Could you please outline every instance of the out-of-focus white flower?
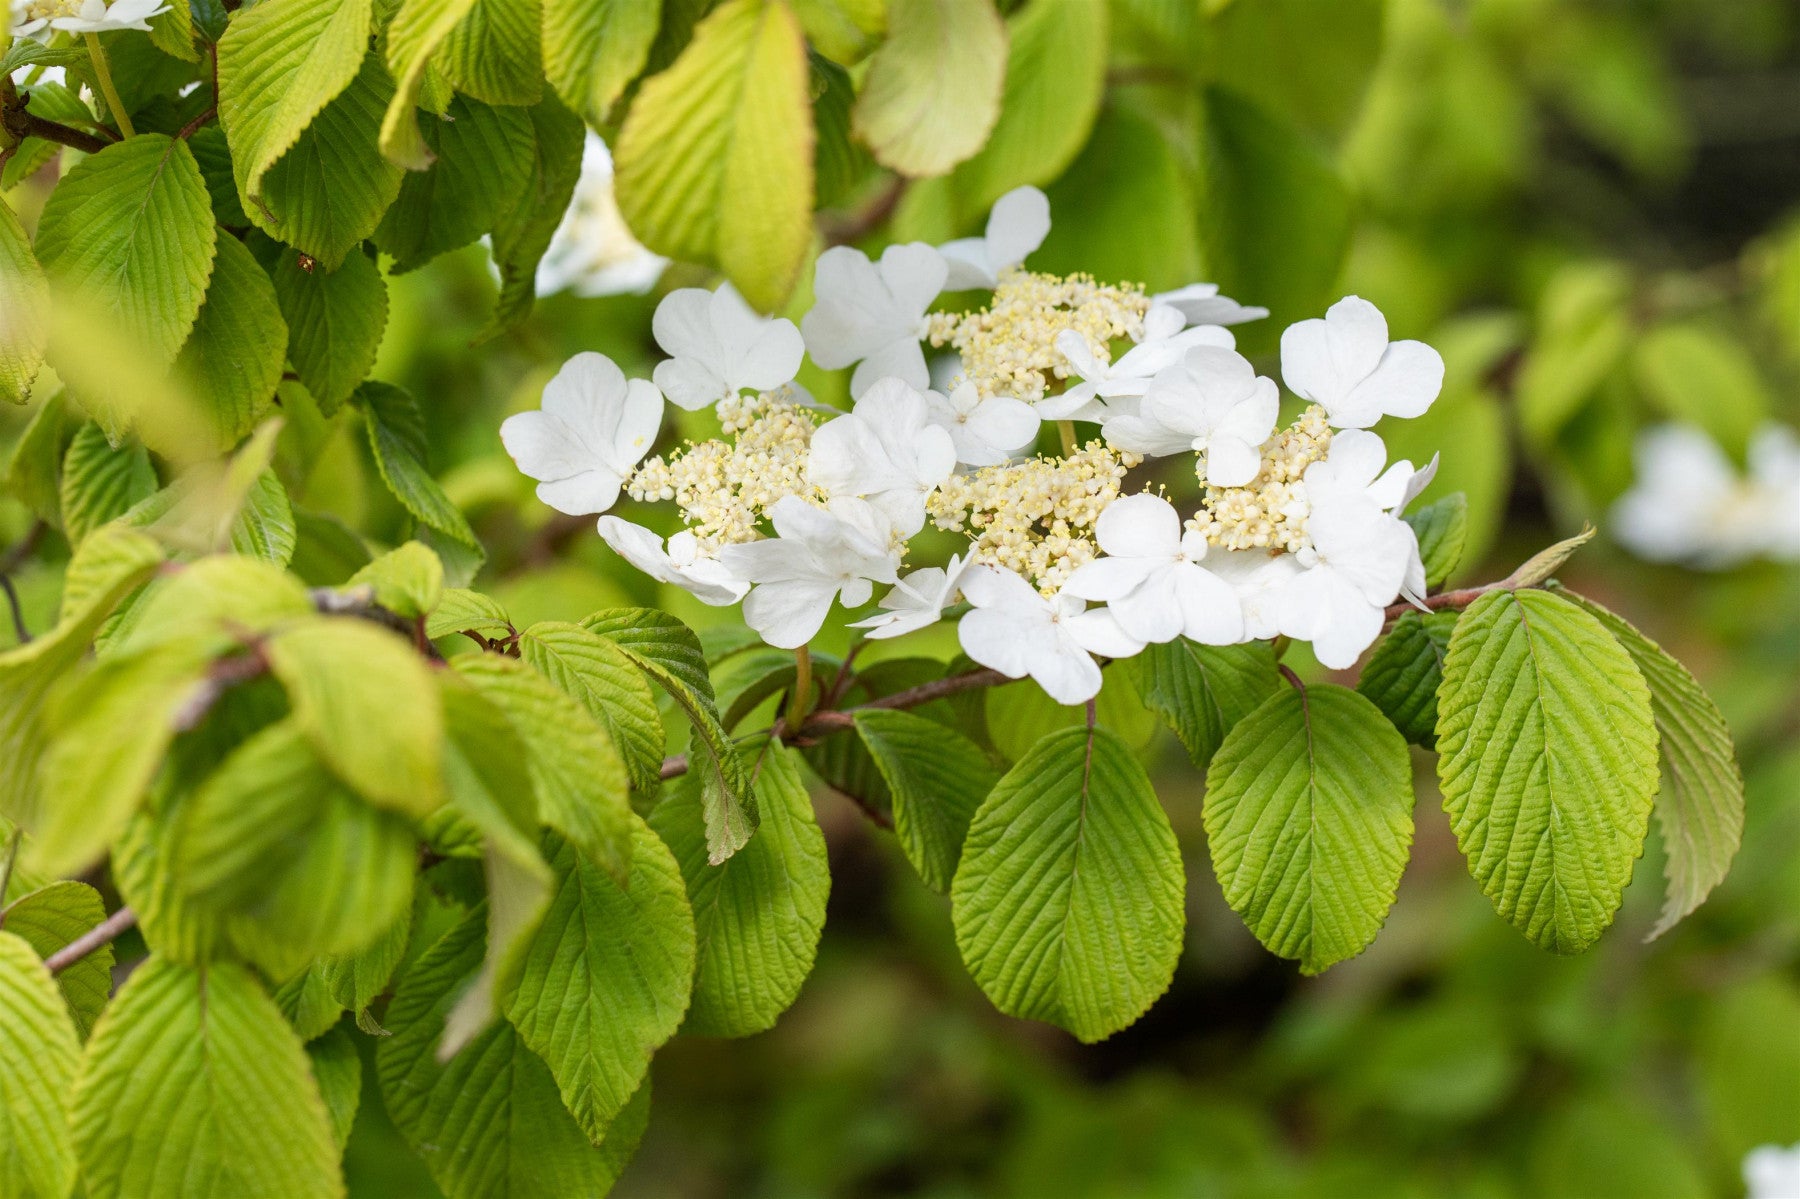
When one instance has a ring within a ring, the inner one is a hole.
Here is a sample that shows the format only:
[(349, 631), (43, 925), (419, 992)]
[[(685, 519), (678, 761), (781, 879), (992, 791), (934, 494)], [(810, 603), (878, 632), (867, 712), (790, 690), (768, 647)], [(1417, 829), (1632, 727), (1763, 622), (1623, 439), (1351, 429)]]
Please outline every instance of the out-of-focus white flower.
[(1218, 285), (1210, 283), (1195, 283), (1174, 291), (1157, 294), (1151, 297), (1154, 303), (1170, 306), (1182, 314), (1189, 325), (1228, 326), (1266, 318), (1270, 313), (1266, 308), (1241, 305), (1229, 297), (1220, 295)]
[(1762, 556), (1782, 561), (1800, 558), (1800, 440), (1791, 429), (1771, 423), (1759, 430), (1750, 443), (1748, 472), (1741, 476), (1719, 446), (1705, 432), (1687, 425), (1667, 424), (1644, 431), (1635, 446), (1636, 481), (1613, 508), (1614, 534), (1625, 546), (1644, 558), (1718, 570)]
[(170, 6), (160, 0), (115, 0), (109, 5), (103, 0), (29, 0), (12, 5), (13, 33), (17, 36), (32, 36), (42, 31), (46, 24), (53, 29), (76, 33), (95, 33), (120, 30), (149, 31), (148, 19), (168, 11)]
[(1281, 338), (1282, 375), (1287, 387), (1298, 395), (1321, 405), (1334, 428), (1368, 428), (1384, 416), (1417, 417), (1426, 411), (1442, 389), (1444, 364), (1438, 352), (1422, 342), (1407, 340), (1389, 343), (1386, 320), (1373, 304), (1352, 295), (1331, 306), (1325, 318), (1304, 320), (1287, 327)]
[(835, 499), (823, 510), (796, 496), (787, 496), (774, 505), (769, 514), (776, 538), (724, 546), (719, 560), (732, 576), (755, 584), (744, 602), (744, 620), (771, 645), (788, 650), (807, 643), (819, 630), (837, 597), (850, 609), (869, 601), (873, 582), (895, 583), (899, 555), (891, 547), (892, 529), (875, 507), (858, 499)]
[(1148, 492), (1116, 499), (1100, 516), (1095, 527), (1096, 540), (1105, 555), (1078, 568), (1063, 587), (1063, 592), (1088, 600), (1105, 602), (1120, 626), (1130, 637), (1149, 643), (1164, 643), (1181, 636), (1201, 644), (1228, 645), (1243, 639), (1243, 615), (1235, 589), (1202, 564), (1209, 548), (1203, 533), (1183, 530), (1180, 514), (1166, 499)]
[(1278, 630), (1285, 635), (1310, 642), (1319, 661), (1330, 669), (1347, 669), (1379, 635), (1385, 622), (1384, 609), (1399, 593), (1418, 546), (1410, 528), (1365, 499), (1356, 498), (1341, 504), (1314, 508), (1307, 522), (1311, 545), (1294, 556), (1302, 570), (1281, 587), (1276, 607)]
[(1049, 203), (1043, 191), (1027, 184), (1001, 196), (991, 209), (984, 236), (954, 240), (937, 247), (949, 266), (944, 288), (948, 290), (996, 287), (1001, 273), (1010, 268), (1021, 265), (1026, 257), (1041, 246), (1051, 226)]
[(879, 509), (901, 535), (909, 537), (924, 527), (926, 497), (954, 471), (958, 455), (951, 434), (931, 421), (925, 396), (898, 378), (883, 378), (857, 400), (852, 411), (825, 423), (812, 435), (807, 479), (833, 497), (852, 496), (866, 499)]
[(1272, 554), (1265, 550), (1214, 550), (1207, 559), (1207, 569), (1231, 585), (1239, 601), (1244, 627), (1243, 640), (1271, 639), (1279, 634), (1279, 608), (1281, 595), (1288, 583), (1301, 572), (1293, 554)]
[(764, 317), (753, 310), (729, 282), (711, 292), (698, 288), (676, 289), (660, 301), (653, 318), (653, 334), (659, 346), (672, 357), (656, 365), (652, 377), (669, 401), (690, 412), (710, 406), (742, 390), (773, 391), (794, 380), (806, 349), (797, 327), (786, 319)]
[(668, 261), (641, 246), (624, 221), (614, 195), (612, 158), (604, 140), (589, 130), (585, 144), (580, 174), (571, 203), (537, 269), (535, 291), (542, 297), (569, 290), (582, 297), (645, 293), (656, 283)]
[(1232, 350), (1206, 345), (1190, 348), (1179, 361), (1156, 374), (1144, 396), (1139, 416), (1124, 415), (1108, 420), (1102, 430), (1109, 444), (1132, 452), (1160, 456), (1192, 450), (1204, 453), (1203, 482), (1226, 487), (1246, 485), (1257, 476), (1261, 463), (1261, 444), (1270, 437), (1279, 414), (1279, 394), (1272, 380), (1257, 376), (1249, 361)]
[(716, 559), (700, 554), (698, 540), (693, 532), (684, 529), (670, 537), (665, 551), (663, 541), (653, 531), (610, 515), (603, 515), (598, 522), (598, 532), (614, 551), (652, 578), (684, 588), (702, 602), (714, 606), (725, 606), (738, 602), (749, 589), (749, 584), (735, 577)]
[(1139, 410), (1134, 401), (1143, 396), (1155, 375), (1178, 361), (1188, 349), (1201, 344), (1231, 349), (1236, 343), (1230, 331), (1213, 324), (1187, 329), (1180, 313), (1166, 305), (1153, 305), (1146, 315), (1141, 340), (1111, 363), (1094, 353), (1086, 337), (1073, 330), (1064, 330), (1054, 343), (1081, 382), (1068, 386), (1062, 394), (1046, 398), (1037, 404), (1038, 414), (1046, 419), (1103, 421), (1118, 415), (1135, 415)]
[(1407, 492), (1418, 473), (1409, 460), (1402, 460), (1385, 469), (1387, 454), (1385, 444), (1377, 434), (1363, 429), (1349, 429), (1336, 434), (1332, 439), (1325, 459), (1309, 466), (1303, 476), (1309, 501), (1315, 504), (1333, 504), (1345, 502), (1353, 497), (1365, 498), (1384, 511), (1399, 508), (1408, 497)]
[(536, 490), (539, 500), (568, 515), (603, 514), (616, 502), (624, 479), (652, 446), (662, 419), (663, 399), (654, 385), (646, 380), (627, 380), (621, 370), (604, 355), (588, 351), (572, 357), (543, 390), (542, 410), (517, 413), (502, 422), (500, 433), (505, 448), (523, 473), (541, 482)]
[(929, 333), (926, 311), (942, 290), (949, 269), (941, 253), (924, 242), (889, 246), (876, 264), (860, 251), (844, 246), (829, 248), (819, 257), (815, 274), (815, 306), (803, 317), (801, 328), (808, 351), (819, 366), (832, 370), (858, 363), (850, 384), (851, 395), (858, 396), (883, 377), (896, 377), (923, 391), (930, 377), (920, 342)]
[(1748, 1190), (1746, 1199), (1800, 1199), (1800, 1144), (1787, 1148), (1771, 1144), (1754, 1148), (1743, 1158), (1742, 1175)]
[(1041, 422), (1040, 413), (1031, 405), (1011, 397), (995, 396), (983, 399), (974, 384), (966, 381), (955, 386), (947, 395), (937, 391), (925, 392), (928, 421), (948, 432), (954, 446), (957, 462), (972, 466), (998, 465), (1009, 460), (1013, 453), (1035, 440)]
[(1087, 609), (1085, 601), (1063, 591), (1047, 598), (1013, 572), (983, 566), (969, 572), (962, 582), (963, 595), (974, 607), (959, 623), (959, 642), (971, 659), (1014, 679), (1030, 676), (1060, 705), (1081, 704), (1098, 694), (1103, 674), (1092, 656), (1129, 657), (1143, 650), (1143, 643), (1128, 636), (1108, 609)]
[(852, 624), (848, 627), (866, 629), (869, 639), (889, 639), (930, 626), (940, 620), (943, 610), (953, 602), (965, 575), (975, 563), (972, 552), (952, 557), (945, 567), (926, 567), (901, 576), (891, 590), (877, 603), (882, 612)]

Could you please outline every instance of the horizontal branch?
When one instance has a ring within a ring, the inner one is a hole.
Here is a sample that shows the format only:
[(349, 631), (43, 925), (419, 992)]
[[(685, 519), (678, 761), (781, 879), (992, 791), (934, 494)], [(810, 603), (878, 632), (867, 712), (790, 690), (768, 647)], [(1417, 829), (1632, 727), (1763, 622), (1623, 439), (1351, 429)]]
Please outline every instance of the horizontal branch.
[(5, 105), (0, 120), (7, 132), (15, 139), (36, 138), (57, 143), (87, 153), (97, 153), (113, 143), (107, 139), (92, 133), (40, 117), (26, 109), (24, 99), (15, 95)]
[[(1510, 580), (1503, 580), (1474, 587), (1444, 592), (1426, 597), (1423, 606), (1426, 611), (1437, 611), (1447, 609), (1460, 609), (1468, 606), (1484, 595), (1492, 591), (1514, 589)], [(1403, 599), (1387, 607), (1385, 617), (1386, 623), (1392, 623), (1407, 612), (1420, 610), (1420, 606)]]
[(137, 924), (137, 915), (130, 906), (122, 906), (99, 924), (44, 960), (46, 966), (52, 975), (61, 972), (115, 939)]

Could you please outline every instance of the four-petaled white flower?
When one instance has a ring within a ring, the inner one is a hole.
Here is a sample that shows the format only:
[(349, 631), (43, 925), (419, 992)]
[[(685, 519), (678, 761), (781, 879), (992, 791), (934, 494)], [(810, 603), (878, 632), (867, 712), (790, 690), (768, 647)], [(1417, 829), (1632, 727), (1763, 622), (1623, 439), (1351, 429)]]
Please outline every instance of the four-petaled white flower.
[(1081, 382), (1068, 386), (1062, 394), (1045, 398), (1036, 405), (1039, 415), (1046, 419), (1104, 421), (1114, 416), (1138, 414), (1139, 406), (1134, 402), (1143, 396), (1154, 376), (1179, 360), (1190, 347), (1203, 345), (1232, 349), (1236, 342), (1229, 331), (1214, 324), (1186, 329), (1182, 315), (1172, 307), (1153, 304), (1146, 317), (1141, 341), (1110, 363), (1094, 353), (1085, 337), (1075, 330), (1063, 330), (1054, 343)]
[(1441, 390), (1445, 366), (1437, 351), (1419, 341), (1406, 340), (1389, 343), (1386, 319), (1372, 303), (1351, 295), (1331, 306), (1325, 318), (1304, 320), (1288, 327), (1281, 337), (1282, 376), (1288, 388), (1301, 397), (1322, 405), (1332, 426), (1339, 428), (1368, 428), (1383, 416), (1416, 417), (1426, 412)]
[(1124, 415), (1107, 420), (1102, 430), (1108, 442), (1121, 449), (1158, 456), (1193, 450), (1204, 453), (1204, 481), (1221, 486), (1240, 486), (1250, 483), (1261, 470), (1261, 444), (1270, 437), (1279, 414), (1279, 394), (1272, 380), (1257, 375), (1248, 360), (1233, 350), (1204, 345), (1189, 349), (1179, 361), (1156, 374), (1144, 396), (1139, 416)]
[(734, 577), (754, 584), (744, 602), (744, 620), (771, 645), (789, 650), (805, 644), (819, 632), (835, 599), (841, 597), (846, 608), (855, 608), (870, 600), (873, 582), (895, 583), (899, 556), (891, 546), (892, 528), (879, 511), (863, 500), (835, 499), (824, 510), (796, 496), (785, 496), (769, 512), (777, 537), (722, 547), (720, 563)]
[(1746, 1199), (1800, 1199), (1800, 1143), (1788, 1148), (1772, 1144), (1755, 1147), (1744, 1157), (1741, 1168), (1743, 1180), (1748, 1190)]
[(1242, 640), (1244, 624), (1240, 601), (1234, 588), (1201, 564), (1209, 550), (1204, 535), (1183, 528), (1180, 516), (1170, 502), (1150, 492), (1118, 498), (1102, 512), (1095, 526), (1096, 540), (1105, 555), (1079, 567), (1064, 584), (1063, 592), (1083, 599), (1105, 602), (1125, 634), (1146, 643), (1164, 643), (1181, 636), (1201, 644), (1228, 645)]
[(1087, 609), (1084, 601), (1064, 591), (1047, 598), (1016, 573), (983, 566), (969, 572), (962, 582), (962, 592), (974, 609), (963, 616), (959, 626), (959, 642), (971, 659), (1014, 679), (1030, 676), (1059, 704), (1076, 705), (1093, 698), (1101, 688), (1102, 673), (1092, 654), (1118, 658), (1134, 656), (1144, 645), (1124, 632), (1109, 609)]
[(1326, 458), (1309, 466), (1304, 475), (1308, 500), (1315, 504), (1334, 504), (1356, 497), (1365, 498), (1384, 511), (1399, 509), (1409, 497), (1423, 490), (1424, 483), (1413, 486), (1415, 478), (1420, 475), (1409, 460), (1400, 460), (1385, 470), (1387, 454), (1386, 445), (1377, 434), (1363, 429), (1349, 429), (1336, 434), (1331, 440)]
[(605, 513), (617, 500), (624, 479), (651, 448), (662, 419), (663, 399), (652, 382), (626, 379), (617, 365), (600, 353), (584, 352), (572, 357), (543, 390), (542, 410), (514, 414), (502, 423), (500, 433), (505, 448), (523, 473), (539, 481), (537, 498), (554, 509), (572, 515)]
[(611, 515), (602, 515), (598, 522), (598, 533), (615, 552), (652, 578), (684, 588), (702, 602), (714, 606), (725, 606), (738, 602), (749, 589), (748, 583), (735, 577), (715, 558), (700, 554), (698, 540), (693, 532), (684, 529), (668, 538), (666, 551), (663, 542), (653, 531)]
[(1035, 439), (1041, 422), (1040, 412), (1031, 405), (1012, 397), (996, 396), (983, 399), (974, 384), (964, 381), (946, 395), (934, 390), (924, 394), (929, 422), (947, 431), (954, 446), (957, 462), (976, 467), (1001, 464)]
[(1637, 479), (1612, 510), (1613, 531), (1621, 543), (1643, 558), (1705, 569), (1721, 569), (1760, 557), (1782, 560), (1800, 559), (1800, 440), (1791, 429), (1773, 423), (1763, 426), (1750, 442), (1747, 473), (1742, 476), (1717, 444), (1699, 428), (1671, 423), (1642, 432), (1634, 449)]
[(794, 380), (806, 348), (797, 327), (786, 319), (764, 317), (753, 310), (729, 282), (711, 292), (698, 288), (676, 289), (660, 302), (653, 317), (653, 334), (659, 346), (672, 357), (655, 366), (653, 380), (671, 402), (688, 411), (700, 410), (743, 390), (772, 391)]
[(1000, 197), (991, 209), (984, 236), (955, 240), (936, 247), (949, 265), (945, 286), (946, 291), (996, 287), (1001, 272), (1021, 264), (1026, 257), (1041, 246), (1051, 226), (1048, 199), (1040, 189), (1027, 185), (1015, 189)]
[(169, 11), (170, 5), (159, 0), (115, 0), (109, 5), (103, 0), (84, 0), (73, 14), (54, 18), (50, 22), (51, 28), (74, 33), (93, 33), (124, 30), (150, 31), (149, 18)]
[(1207, 559), (1207, 569), (1231, 585), (1238, 599), (1243, 621), (1243, 640), (1271, 640), (1279, 634), (1279, 610), (1282, 593), (1289, 582), (1301, 572), (1293, 554), (1270, 554), (1267, 550), (1214, 550)]
[(1318, 661), (1331, 669), (1347, 669), (1379, 635), (1385, 622), (1384, 608), (1398, 596), (1418, 547), (1410, 527), (1361, 497), (1339, 504), (1313, 508), (1307, 526), (1312, 545), (1294, 556), (1301, 571), (1281, 587), (1275, 610), (1280, 633), (1310, 642)]
[(857, 400), (852, 411), (825, 423), (812, 436), (807, 469), (809, 482), (824, 488), (832, 497), (851, 496), (866, 499), (883, 512), (898, 533), (909, 538), (924, 526), (926, 498), (956, 469), (957, 453), (951, 434), (930, 420), (925, 396), (898, 378), (883, 378)]
[(913, 571), (899, 578), (892, 589), (877, 603), (882, 612), (852, 624), (848, 627), (868, 630), (866, 636), (872, 639), (889, 639), (938, 623), (944, 609), (952, 603), (966, 574), (974, 565), (973, 554), (952, 556), (946, 567), (928, 567)]
[(860, 251), (844, 246), (830, 248), (819, 257), (815, 274), (815, 305), (803, 318), (801, 327), (807, 349), (818, 366), (834, 370), (857, 362), (850, 386), (851, 395), (858, 396), (883, 377), (897, 377), (920, 391), (928, 386), (930, 377), (920, 341), (927, 333), (926, 311), (942, 290), (949, 269), (941, 253), (923, 242), (889, 246), (876, 264)]
[(1267, 308), (1242, 305), (1229, 297), (1220, 295), (1218, 285), (1210, 283), (1196, 283), (1170, 292), (1160, 293), (1152, 297), (1153, 303), (1169, 306), (1179, 311), (1189, 325), (1205, 325), (1228, 326), (1266, 318), (1270, 314)]
[(603, 138), (590, 130), (587, 134), (579, 177), (569, 206), (536, 270), (535, 291), (542, 298), (568, 290), (583, 298), (646, 292), (659, 280), (668, 260), (644, 248), (626, 224), (616, 202), (612, 156)]

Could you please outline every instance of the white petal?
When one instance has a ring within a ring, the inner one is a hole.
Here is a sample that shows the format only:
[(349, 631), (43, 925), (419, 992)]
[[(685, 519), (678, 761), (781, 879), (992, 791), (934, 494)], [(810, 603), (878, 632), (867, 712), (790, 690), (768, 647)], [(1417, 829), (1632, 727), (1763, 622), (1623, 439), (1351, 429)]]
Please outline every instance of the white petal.
[(802, 319), (801, 330), (808, 351), (819, 366), (833, 370), (847, 366), (906, 333), (904, 313), (897, 311), (894, 299), (874, 264), (861, 252), (848, 246), (838, 246), (821, 253), (815, 268), (815, 305)]
[(1023, 263), (1026, 257), (1041, 246), (1051, 227), (1049, 203), (1044, 193), (1036, 187), (1027, 185), (1014, 189), (998, 199), (992, 208), (986, 228), (986, 257), (991, 269), (996, 273)]
[(793, 380), (804, 358), (805, 346), (797, 326), (785, 319), (778, 319), (770, 322), (737, 365), (733, 382), (739, 386), (759, 391), (771, 391)]
[(1105, 508), (1095, 523), (1095, 538), (1106, 555), (1170, 559), (1179, 552), (1182, 533), (1181, 519), (1173, 504), (1153, 493), (1146, 492), (1119, 498)]
[(534, 410), (511, 415), (500, 425), (500, 435), (504, 446), (522, 473), (537, 480), (553, 480), (570, 477), (594, 466), (595, 462), (562, 422), (544, 412)]
[(1110, 608), (1102, 607), (1090, 609), (1064, 620), (1064, 626), (1083, 649), (1110, 658), (1119, 659), (1133, 657), (1144, 649), (1144, 641), (1129, 634), (1120, 626)]
[(676, 358), (696, 358), (715, 363), (719, 356), (719, 342), (712, 319), (713, 292), (700, 288), (682, 288), (670, 292), (658, 305), (653, 316), (652, 331), (655, 341), (666, 354)]
[(1048, 612), (1048, 604), (1032, 585), (1016, 573), (989, 566), (977, 566), (970, 569), (962, 580), (961, 588), (966, 599), (977, 608), (1011, 608), (1021, 612)]
[(1334, 610), (1332, 618), (1311, 640), (1313, 652), (1321, 664), (1331, 669), (1349, 669), (1380, 634), (1384, 623), (1383, 607), (1365, 603), (1347, 602)]
[(965, 423), (968, 433), (994, 449), (1002, 460), (1012, 452), (1028, 445), (1036, 438), (1041, 422), (1038, 412), (1028, 403), (1009, 397), (994, 397), (980, 403)]
[(930, 377), (922, 346), (909, 335), (875, 348), (857, 367), (852, 376), (850, 390), (852, 397), (859, 397), (882, 379), (891, 378), (901, 380), (914, 389), (922, 391), (929, 385)]
[(837, 588), (832, 583), (807, 580), (790, 580), (762, 583), (753, 588), (744, 601), (743, 612), (745, 622), (758, 632), (769, 645), (784, 649), (794, 649), (810, 641), (818, 632), (829, 613)]
[(687, 357), (669, 359), (657, 364), (652, 374), (655, 384), (673, 404), (687, 411), (695, 411), (712, 406), (733, 392), (725, 380), (701, 359)]
[(1260, 448), (1235, 437), (1220, 435), (1208, 441), (1205, 456), (1205, 482), (1224, 487), (1245, 486), (1255, 479), (1261, 468)]
[(619, 475), (603, 469), (593, 469), (563, 479), (541, 482), (535, 490), (539, 500), (554, 509), (569, 515), (591, 515), (605, 512), (617, 502), (622, 481)]
[(898, 310), (918, 320), (943, 289), (948, 270), (947, 263), (934, 247), (921, 242), (889, 246), (884, 252), (879, 263), (879, 272)]
[[(1030, 673), (1050, 698), (1065, 706), (1083, 704), (1097, 694), (1103, 682), (1102, 672), (1089, 653), (1082, 649), (1072, 632), (1059, 638), (1054, 650), (1035, 655)], [(1118, 647), (1124, 649), (1134, 643), (1124, 642)], [(1138, 649), (1130, 649), (1121, 656), (1128, 656)]]
[(1103, 438), (1114, 448), (1155, 457), (1167, 456), (1191, 450), (1192, 436), (1179, 430), (1173, 430), (1145, 415), (1126, 414), (1106, 420), (1102, 427)]
[(1389, 346), (1376, 369), (1345, 398), (1345, 405), (1356, 412), (1371, 405), (1381, 414), (1403, 418), (1416, 417), (1426, 412), (1441, 392), (1445, 370), (1443, 360), (1436, 350), (1420, 341), (1398, 341)]
[(1228, 645), (1242, 641), (1244, 634), (1244, 620), (1241, 602), (1232, 586), (1205, 568), (1191, 563), (1183, 563), (1172, 569), (1182, 625), (1181, 634), (1189, 640), (1208, 645)]
[(970, 658), (1015, 680), (1031, 673), (1036, 657), (1033, 642), (1041, 642), (1050, 630), (1047, 614), (1025, 615), (1003, 609), (983, 609), (978, 607), (964, 615), (958, 626), (959, 643)]
[(998, 282), (988, 260), (988, 245), (985, 238), (977, 237), (955, 240), (936, 247), (948, 266), (943, 290), (956, 291), (983, 288), (992, 289)]
[(1386, 322), (1375, 307), (1357, 297), (1346, 297), (1329, 310), (1325, 319), (1301, 320), (1284, 331), (1281, 340), (1282, 375), (1288, 387), (1298, 395), (1332, 409), (1374, 370), (1387, 346)]
[(622, 477), (645, 456), (653, 444), (660, 429), (664, 407), (663, 397), (652, 382), (642, 380), (630, 380), (615, 426), (609, 463)]
[(1086, 337), (1074, 329), (1066, 329), (1057, 334), (1054, 344), (1055, 348), (1068, 362), (1075, 374), (1086, 380), (1096, 380), (1104, 377), (1109, 373), (1107, 364), (1095, 354)]
[(1177, 597), (1173, 563), (1148, 571), (1139, 587), (1109, 600), (1109, 608), (1121, 629), (1129, 636), (1141, 642), (1160, 644), (1168, 642), (1180, 635), (1183, 625), (1183, 616)]
[(614, 421), (595, 422), (594, 414), (622, 402), (626, 387), (624, 372), (605, 355), (589, 351), (572, 356), (545, 387), (542, 396), (542, 409), (562, 421), (578, 434), (593, 428), (604, 428), (608, 440)]
[(1156, 562), (1140, 558), (1102, 557), (1083, 564), (1072, 573), (1062, 587), (1062, 593), (1093, 601), (1114, 601), (1136, 590), (1159, 568)]

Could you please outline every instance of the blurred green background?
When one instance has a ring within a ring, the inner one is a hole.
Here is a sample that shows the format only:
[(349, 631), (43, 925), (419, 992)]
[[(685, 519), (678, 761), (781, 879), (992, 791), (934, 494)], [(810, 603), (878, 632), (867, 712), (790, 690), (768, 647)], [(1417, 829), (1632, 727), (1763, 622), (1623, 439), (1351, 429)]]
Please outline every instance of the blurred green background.
[[(1280, 328), (1351, 292), (1377, 302), (1397, 336), (1430, 340), (1449, 362), (1445, 395), (1424, 419), (1383, 425), (1396, 456), (1444, 457), (1432, 496), (1466, 490), (1474, 521), (1462, 579), (1498, 578), (1529, 553), (1593, 520), (1603, 532), (1565, 571), (1567, 581), (1631, 618), (1700, 674), (1734, 724), (1750, 789), (1745, 843), (1732, 876), (1697, 914), (1658, 942), (1643, 943), (1660, 903), (1660, 852), (1654, 834), (1615, 930), (1585, 958), (1559, 960), (1536, 951), (1495, 916), (1466, 874), (1420, 753), (1416, 848), (1391, 921), (1369, 953), (1312, 980), (1260, 949), (1220, 898), (1199, 821), (1203, 782), (1166, 733), (1140, 739), (1189, 861), (1189, 941), (1173, 988), (1138, 1025), (1097, 1047), (995, 1014), (958, 963), (947, 908), (839, 795), (819, 793), (835, 880), (818, 970), (777, 1030), (740, 1043), (679, 1038), (655, 1060), (652, 1127), (616, 1193), (633, 1199), (765, 1196), (1354, 1197), (1657, 1199), (1742, 1195), (1739, 1161), (1755, 1144), (1800, 1142), (1800, 570), (1765, 563), (1707, 575), (1636, 562), (1604, 536), (1606, 508), (1630, 482), (1635, 431), (1671, 416), (1701, 424), (1734, 456), (1760, 421), (1800, 422), (1800, 3), (1782, 0), (1110, 0), (1108, 84), (1090, 133), (1056, 131), (1069, 145), (1046, 185), (1056, 225), (1031, 266), (1172, 287), (1203, 278), (1275, 315), (1239, 338), (1267, 374)], [(727, 618), (631, 573), (581, 521), (549, 513), (500, 450), (496, 430), (572, 352), (597, 348), (647, 377), (653, 296), (553, 297), (504, 340), (472, 348), (495, 289), (477, 246), (393, 281), (394, 309), (376, 375), (411, 387), (431, 415), (434, 465), (490, 550), (480, 581), (521, 622), (570, 618), (625, 599), (662, 604), (701, 627)], [(392, 542), (406, 530), (355, 433), (291, 405), (287, 440), (328, 449), (290, 491), (313, 518), (296, 569), (339, 582), (338, 530)], [(975, 232), (996, 190), (992, 168), (914, 184), (898, 196), (852, 163), (820, 199), (870, 244)], [(405, 1147), (366, 1107), (348, 1152), (353, 1194), (388, 1199), (436, 1193)], [(19, 578), (29, 618), (42, 622), (56, 601), (50, 576)], [(16, 539), (27, 517), (0, 509), (0, 544)], [(0, 412), (0, 449), (19, 434), (19, 418)], [(1020, 695), (1001, 691), (990, 702), (1016, 716)], [(802, 376), (828, 399), (842, 380)], [(675, 268), (659, 287), (703, 281)]]

